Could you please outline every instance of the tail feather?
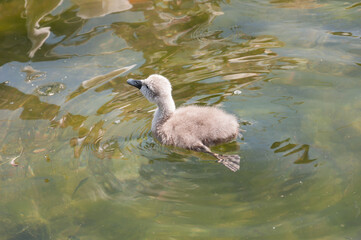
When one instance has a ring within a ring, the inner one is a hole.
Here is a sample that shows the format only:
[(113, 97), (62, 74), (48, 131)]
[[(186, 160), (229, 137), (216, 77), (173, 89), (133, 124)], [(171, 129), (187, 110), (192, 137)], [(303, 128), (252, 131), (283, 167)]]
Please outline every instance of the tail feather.
[(239, 170), (240, 168), (239, 163), (240, 165), (240, 156), (236, 155), (218, 155), (217, 159), (218, 158), (219, 159), (218, 162), (223, 164), (224, 165), (232, 171), (235, 172)]

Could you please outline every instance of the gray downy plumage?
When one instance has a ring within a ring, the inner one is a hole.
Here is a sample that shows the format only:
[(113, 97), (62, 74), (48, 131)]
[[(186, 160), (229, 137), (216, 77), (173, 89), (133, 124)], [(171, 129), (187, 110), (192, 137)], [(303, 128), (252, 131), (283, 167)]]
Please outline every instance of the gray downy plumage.
[(151, 130), (154, 135), (162, 144), (175, 146), (196, 151), (208, 153), (218, 159), (218, 161), (233, 171), (239, 170), (240, 157), (237, 155), (223, 155), (212, 152), (208, 147), (218, 144), (227, 142), (236, 138), (239, 132), (239, 126), (236, 118), (232, 115), (226, 113), (222, 110), (214, 107), (206, 107), (193, 105), (184, 107), (176, 108), (171, 94), (172, 88), (168, 79), (160, 75), (154, 74), (143, 80), (137, 80), (129, 79), (126, 83), (138, 88), (145, 97), (151, 102), (156, 103), (158, 107), (155, 112), (153, 117)]

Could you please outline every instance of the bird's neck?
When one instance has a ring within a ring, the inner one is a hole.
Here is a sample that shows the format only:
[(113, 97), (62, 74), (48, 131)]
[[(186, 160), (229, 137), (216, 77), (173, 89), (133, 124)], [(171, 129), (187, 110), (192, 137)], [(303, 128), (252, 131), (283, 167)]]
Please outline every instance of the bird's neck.
[(163, 99), (159, 102), (157, 104), (158, 108), (156, 109), (152, 123), (152, 131), (155, 131), (157, 127), (161, 125), (171, 117), (175, 110), (176, 109), (175, 104), (171, 96), (168, 97)]

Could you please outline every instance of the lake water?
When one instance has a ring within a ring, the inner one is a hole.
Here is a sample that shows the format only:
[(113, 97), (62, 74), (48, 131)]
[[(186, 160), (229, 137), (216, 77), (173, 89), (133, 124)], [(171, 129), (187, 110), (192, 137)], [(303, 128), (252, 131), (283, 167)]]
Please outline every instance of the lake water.
[[(121, 0), (13, 0), (0, 3), (0, 240), (64, 239), (73, 240), (124, 239), (313, 239), (361, 239), (361, 31), (360, 27), (361, 3), (357, 1), (275, 0), (175, 1)], [(150, 131), (151, 121), (155, 106), (150, 103), (134, 88), (125, 83), (128, 78), (143, 79), (155, 72), (169, 78), (173, 86), (173, 94), (177, 107), (193, 104), (217, 106), (237, 116), (244, 135), (233, 142), (212, 148), (217, 153), (240, 154), (242, 167), (235, 174), (205, 154), (160, 145), (153, 138)]]

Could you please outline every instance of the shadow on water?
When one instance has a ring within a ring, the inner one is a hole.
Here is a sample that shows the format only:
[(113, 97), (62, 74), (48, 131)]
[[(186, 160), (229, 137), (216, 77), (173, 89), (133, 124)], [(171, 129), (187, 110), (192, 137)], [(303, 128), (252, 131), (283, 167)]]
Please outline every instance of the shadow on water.
[(309, 151), (310, 145), (306, 144), (304, 144), (300, 146), (297, 145), (299, 144), (294, 144), (290, 143), (290, 138), (289, 138), (282, 141), (276, 142), (273, 143), (270, 148), (275, 149), (274, 152), (277, 153), (284, 153), (283, 155), (284, 157), (295, 154), (301, 152), (302, 152), (301, 156), (300, 156), (293, 162), (296, 164), (306, 164), (314, 161), (317, 159), (310, 159), (309, 156)]

